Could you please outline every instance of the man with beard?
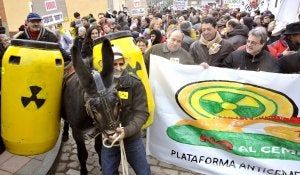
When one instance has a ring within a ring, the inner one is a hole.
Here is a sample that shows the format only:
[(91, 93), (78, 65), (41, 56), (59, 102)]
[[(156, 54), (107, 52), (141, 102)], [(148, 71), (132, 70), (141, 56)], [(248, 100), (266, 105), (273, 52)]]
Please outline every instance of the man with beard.
[(157, 44), (148, 49), (145, 53), (144, 58), (147, 70), (149, 73), (150, 58), (150, 54), (157, 55), (165, 58), (177, 63), (184, 64), (194, 64), (193, 58), (191, 56), (186, 50), (181, 47), (181, 44), (183, 40), (184, 36), (184, 34), (178, 29), (171, 31), (168, 35), (166, 42), (164, 43)]
[(212, 17), (207, 17), (202, 20), (201, 29), (202, 32), (199, 40), (194, 42), (190, 47), (189, 51), (193, 58), (196, 64), (200, 64), (204, 62), (211, 66), (222, 67), (223, 60), (228, 56), (228, 54), (234, 51), (233, 46), (227, 41), (221, 38), (221, 36), (218, 31), (216, 19)]
[[(143, 143), (141, 136), (141, 130), (143, 125), (147, 120), (149, 116), (148, 109), (146, 92), (144, 87), (140, 79), (134, 75), (129, 74), (124, 68), (126, 63), (123, 54), (121, 50), (118, 46), (113, 46), (114, 58), (114, 85), (120, 97), (121, 101), (120, 112), (119, 116), (122, 127), (117, 128), (117, 135), (109, 136), (109, 141), (111, 142), (123, 140), (124, 144), (125, 151), (128, 163), (130, 164), (136, 174), (147, 175), (151, 174), (150, 168), (147, 162), (145, 149)], [(116, 146), (109, 148), (102, 146), (101, 153), (101, 166), (103, 175), (115, 175), (119, 174), (118, 169), (120, 162), (121, 158), (120, 147)]]
[[(58, 43), (58, 38), (51, 30), (47, 28), (42, 25), (42, 19), (39, 14), (31, 12), (31, 13), (28, 14), (27, 19), (27, 25), (24, 30), (25, 31), (21, 31), (17, 34), (15, 36), (16, 39), (21, 39), (32, 40), (49, 42)], [(59, 45), (60, 49), (61, 52), (64, 59), (64, 61), (70, 61), (72, 56), (62, 49), (61, 45)]]
[(266, 29), (263, 27), (256, 27), (249, 32), (249, 34), (246, 45), (246, 48), (244, 49), (239, 50), (235, 51), (228, 55), (228, 57), (224, 59), (224, 66), (229, 68), (245, 70), (259, 71), (274, 72), (279, 72), (279, 67), (277, 62), (271, 54), (263, 48), (265, 47), (267, 40), (268, 35)]

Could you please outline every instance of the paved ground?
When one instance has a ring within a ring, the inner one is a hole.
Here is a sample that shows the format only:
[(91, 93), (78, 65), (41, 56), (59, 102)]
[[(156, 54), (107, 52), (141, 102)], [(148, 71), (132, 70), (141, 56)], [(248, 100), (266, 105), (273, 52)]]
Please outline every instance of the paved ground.
[[(75, 143), (71, 135), (70, 134), (70, 139), (66, 142), (62, 142), (61, 152), (58, 156), (57, 163), (53, 169), (51, 174), (56, 175), (80, 175), (79, 164), (79, 162), (77, 156), (77, 152)], [(154, 158), (150, 156), (147, 157), (149, 163), (151, 167), (151, 172), (155, 175), (195, 175), (198, 173), (192, 173), (192, 172), (176, 166), (161, 162)], [(91, 175), (101, 175), (99, 166), (98, 162), (98, 158), (97, 154), (94, 149), (93, 144), (94, 146), (94, 141), (86, 141), (86, 145), (89, 153), (89, 157), (87, 163), (87, 168)], [(131, 168), (129, 168), (129, 173), (133, 175), (134, 174), (135, 174)], [(121, 169), (119, 166), (119, 170), (121, 171)]]
[[(53, 175), (80, 175), (79, 166), (79, 162), (77, 156), (77, 152), (75, 142), (70, 134), (70, 139), (66, 142), (61, 142), (61, 134), (56, 144), (53, 149), (45, 153), (37, 155), (31, 156), (21, 156), (12, 154), (6, 151), (0, 155), (0, 175), (44, 175), (48, 174)], [(197, 174), (179, 167), (162, 162), (150, 156), (147, 157), (147, 158), (150, 165), (152, 174), (155, 175), (195, 175)], [(86, 141), (86, 145), (88, 150), (89, 156), (87, 163), (87, 167), (90, 175), (102, 175), (98, 162), (98, 157), (93, 146), (95, 141)], [(129, 166), (129, 171), (130, 175), (134, 174), (133, 170)], [(119, 169), (121, 173), (121, 168), (119, 168)]]

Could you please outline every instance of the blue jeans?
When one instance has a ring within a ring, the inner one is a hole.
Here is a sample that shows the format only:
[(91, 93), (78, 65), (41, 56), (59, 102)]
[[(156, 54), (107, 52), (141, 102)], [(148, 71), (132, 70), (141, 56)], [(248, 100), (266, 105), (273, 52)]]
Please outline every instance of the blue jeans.
[[(137, 175), (151, 175), (150, 167), (149, 166), (147, 162), (145, 149), (141, 138), (138, 139), (130, 143), (126, 143), (124, 147), (125, 147), (125, 149), (127, 160), (130, 165), (133, 169)], [(117, 146), (111, 148), (107, 148), (103, 146), (101, 152), (101, 166), (103, 175), (119, 175), (118, 168), (120, 164), (120, 159), (121, 157), (120, 152), (120, 148), (121, 147)]]

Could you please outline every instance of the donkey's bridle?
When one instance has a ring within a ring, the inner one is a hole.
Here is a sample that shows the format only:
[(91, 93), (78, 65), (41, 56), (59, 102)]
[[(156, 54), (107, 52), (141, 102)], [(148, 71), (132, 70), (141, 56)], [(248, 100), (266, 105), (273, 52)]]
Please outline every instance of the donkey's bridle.
[[(99, 72), (98, 72), (94, 70), (92, 72), (93, 79), (94, 77), (94, 82), (96, 83), (97, 91), (99, 95), (100, 105), (101, 103), (103, 110), (104, 108), (104, 116), (101, 117), (108, 117), (109, 124), (103, 124), (105, 125), (110, 129), (108, 130), (113, 130), (117, 128), (119, 125), (117, 121), (119, 121), (119, 106), (121, 105), (118, 105), (117, 113), (117, 117), (116, 119), (114, 118), (112, 109), (107, 97), (108, 95), (114, 91), (116, 91), (113, 86), (107, 89), (104, 85), (101, 77)], [(91, 97), (87, 99), (85, 104), (87, 112), (90, 115), (94, 122), (103, 133), (104, 131), (107, 135), (114, 134), (112, 133), (107, 133), (107, 131), (103, 128), (99, 126), (96, 115), (97, 116), (98, 116), (102, 115), (100, 114), (99, 113), (93, 105), (92, 107), (90, 102), (93, 98), (92, 99)]]

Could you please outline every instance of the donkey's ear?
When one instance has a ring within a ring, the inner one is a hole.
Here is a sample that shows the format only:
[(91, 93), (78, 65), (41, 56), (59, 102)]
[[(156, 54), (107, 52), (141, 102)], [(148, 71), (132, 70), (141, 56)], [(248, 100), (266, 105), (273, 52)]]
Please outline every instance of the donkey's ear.
[(105, 87), (107, 88), (111, 86), (113, 77), (114, 58), (114, 56), (111, 45), (110, 41), (106, 38), (103, 40), (102, 49), (102, 63), (103, 67), (101, 72), (101, 76)]
[(97, 94), (97, 90), (96, 85), (90, 71), (85, 65), (82, 58), (81, 59), (80, 49), (77, 47), (78, 43), (74, 43), (74, 44), (71, 51), (73, 64), (74, 68), (80, 82), (80, 83), (86, 92), (90, 95), (92, 95)]
[(77, 46), (78, 46), (78, 40), (74, 40), (73, 47), (72, 45), (71, 51), (71, 55), (72, 59), (80, 57), (80, 51)]

